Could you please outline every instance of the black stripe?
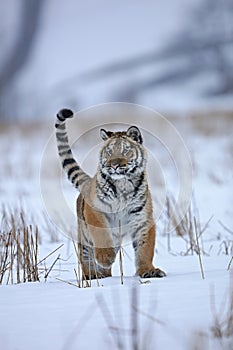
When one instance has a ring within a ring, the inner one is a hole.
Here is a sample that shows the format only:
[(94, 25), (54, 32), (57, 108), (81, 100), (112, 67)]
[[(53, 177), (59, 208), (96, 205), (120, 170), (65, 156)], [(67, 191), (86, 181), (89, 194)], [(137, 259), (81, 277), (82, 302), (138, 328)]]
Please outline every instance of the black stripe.
[(140, 230), (146, 227), (146, 221), (144, 222), (139, 226), (136, 228), (136, 232), (135, 230), (132, 235), (132, 239), (135, 240), (135, 238)]
[(60, 131), (62, 132), (57, 131), (56, 133), (57, 137), (62, 137), (66, 136), (66, 132), (64, 131)]
[(58, 115), (60, 114), (57, 114), (57, 118), (59, 121), (64, 122), (65, 120), (65, 118), (60, 116)]
[(142, 148), (137, 148), (139, 147), (135, 148), (136, 152), (136, 156), (137, 162), (139, 159), (139, 155), (141, 159), (141, 160), (140, 164), (136, 167), (138, 168), (139, 167), (140, 168), (142, 164), (144, 159), (144, 155), (141, 149)]
[[(86, 180), (86, 176), (84, 174), (84, 176), (78, 179), (77, 180), (76, 182), (78, 183), (74, 183), (73, 181), (74, 186), (77, 187), (82, 185)], [(82, 176), (80, 174), (77, 175)]]
[(57, 135), (57, 139), (59, 142), (68, 143), (68, 137), (66, 136), (62, 137)]
[(70, 178), (70, 180), (73, 184), (76, 187), (81, 186), (83, 182), (87, 181), (86, 180), (86, 176), (85, 174), (81, 175), (80, 173), (76, 173), (73, 177)]
[(109, 186), (113, 192), (114, 196), (117, 197), (117, 192), (116, 187), (112, 182), (108, 181)]
[(63, 156), (67, 155), (71, 155), (72, 153), (73, 152), (69, 149), (66, 151), (61, 151), (59, 152), (59, 156), (63, 157)]
[(56, 122), (55, 127), (61, 130), (65, 130), (66, 128), (65, 124), (64, 123), (62, 124), (57, 123)]
[(68, 150), (69, 149), (69, 145), (58, 145), (58, 150), (61, 151), (66, 150), (64, 149)]
[(62, 167), (66, 167), (66, 166), (77, 162), (72, 158), (69, 158), (64, 160), (62, 165), (64, 166)]
[[(103, 194), (104, 194), (106, 198), (112, 198), (110, 194), (109, 193), (111, 190), (115, 198), (117, 197), (117, 193), (115, 185), (110, 183), (111, 182), (106, 181), (106, 183), (105, 182), (104, 187), (98, 183), (97, 184), (97, 188), (99, 188)], [(108, 188), (106, 185), (107, 182), (108, 186)]]
[(138, 246), (137, 241), (136, 240), (132, 240), (134, 241), (132, 242), (134, 250), (137, 250)]
[(145, 206), (147, 201), (146, 197), (141, 204), (140, 206), (136, 206), (135, 208), (130, 211), (129, 210), (129, 214), (136, 213), (140, 212)]
[(82, 199), (81, 208), (81, 212), (84, 219), (84, 213), (85, 201), (83, 197)]
[(134, 192), (133, 197), (136, 197), (142, 184), (144, 181), (144, 173), (142, 173), (138, 181), (139, 182), (135, 184), (135, 188)]
[(117, 197), (117, 192), (116, 187), (112, 181), (101, 171), (100, 172), (100, 173), (102, 177), (106, 182), (109, 186), (110, 188), (113, 192), (115, 197)]
[(106, 174), (104, 174), (100, 169), (100, 173), (103, 179), (106, 180), (107, 178)]
[(79, 175), (79, 173), (77, 173), (71, 178), (71, 182), (74, 183), (74, 182), (77, 178)]
[(70, 178), (71, 175), (74, 171), (79, 170), (80, 170), (79, 166), (77, 165), (69, 169), (67, 173), (69, 178)]
[(83, 256), (89, 257), (90, 255), (90, 247), (85, 246), (87, 245), (82, 245), (82, 250)]
[[(100, 202), (109, 207), (110, 211), (108, 212), (111, 213), (113, 212), (113, 209), (111, 203), (110, 204), (108, 200), (109, 196), (108, 195), (108, 199), (107, 197), (106, 194), (102, 191), (104, 195), (102, 199), (102, 196), (98, 194), (98, 198)], [(99, 187), (97, 183), (97, 187), (100, 188), (101, 191), (103, 189)], [(107, 214), (108, 213), (105, 213), (105, 217)]]
[(81, 212), (80, 215), (81, 213), (81, 218), (85, 224), (84, 208), (85, 206), (85, 201), (83, 197), (82, 198), (82, 199), (80, 207), (81, 207), (80, 212)]
[(146, 204), (142, 205), (133, 209), (134, 210), (129, 211), (129, 215), (130, 214), (141, 212), (145, 205)]
[(134, 174), (138, 167), (136, 166), (132, 168), (129, 172), (130, 174)]

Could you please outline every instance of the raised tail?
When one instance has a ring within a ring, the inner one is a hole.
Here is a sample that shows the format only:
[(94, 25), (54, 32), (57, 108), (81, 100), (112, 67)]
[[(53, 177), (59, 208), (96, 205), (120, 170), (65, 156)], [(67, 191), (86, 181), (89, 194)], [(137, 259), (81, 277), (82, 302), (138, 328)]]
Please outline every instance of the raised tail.
[(66, 128), (66, 119), (72, 118), (74, 114), (71, 110), (67, 109), (63, 109), (58, 112), (55, 125), (56, 131), (56, 136), (58, 151), (63, 168), (72, 184), (81, 192), (86, 192), (85, 190), (91, 181), (91, 177), (84, 172), (80, 167), (77, 162), (74, 158), (70, 147), (67, 133)]

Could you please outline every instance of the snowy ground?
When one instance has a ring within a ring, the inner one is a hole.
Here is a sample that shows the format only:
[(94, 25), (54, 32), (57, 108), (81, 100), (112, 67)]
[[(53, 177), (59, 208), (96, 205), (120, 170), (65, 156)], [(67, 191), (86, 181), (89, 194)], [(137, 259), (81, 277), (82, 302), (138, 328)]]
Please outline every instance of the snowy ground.
[[(124, 247), (123, 269), (124, 273), (123, 286), (120, 282), (119, 261), (115, 262), (112, 278), (92, 282), (91, 288), (78, 288), (65, 282), (76, 283), (74, 272), (76, 261), (71, 241), (55, 231), (58, 242), (51, 243), (52, 224), (46, 228), (41, 213), (44, 209), (39, 186), (40, 163), (45, 145), (53, 129), (51, 125), (8, 126), (0, 128), (0, 143), (3, 156), (0, 161), (0, 205), (7, 205), (12, 209), (23, 204), (30, 224), (31, 214), (38, 225), (41, 236), (40, 258), (44, 257), (64, 242), (63, 247), (45, 262), (48, 268), (60, 253), (60, 258), (45, 283), (42, 274), (40, 283), (32, 283), (0, 286), (0, 349), (8, 350), (55, 349), (91, 349), (96, 345), (102, 348), (127, 349), (232, 349), (233, 337), (214, 338), (213, 328), (218, 320), (222, 325), (222, 331), (226, 332), (226, 324), (229, 314), (233, 282), (230, 278), (231, 273), (227, 269), (233, 252), (232, 235), (221, 223), (232, 231), (233, 224), (232, 199), (232, 133), (233, 121), (232, 116), (227, 115), (207, 114), (188, 118), (171, 117), (172, 122), (181, 134), (191, 154), (194, 174), (194, 193), (202, 227), (213, 214), (214, 216), (202, 238), (202, 246), (207, 255), (202, 257), (205, 276), (202, 280), (197, 254), (187, 255), (188, 243), (171, 233), (170, 242), (164, 233), (163, 218), (158, 219), (158, 231), (155, 264), (167, 272), (167, 278), (146, 281), (134, 276), (133, 252), (130, 246)], [(59, 175), (54, 153), (49, 158), (47, 178), (49, 184)], [(170, 190), (174, 190), (172, 165), (160, 159), (160, 163), (167, 180), (172, 181)], [(74, 198), (73, 188), (64, 182), (64, 190), (67, 194), (67, 198)], [(152, 186), (153, 196), (156, 197), (156, 181)]]
[[(209, 328), (214, 325), (214, 311), (215, 305), (220, 312), (220, 322), (224, 321), (225, 311), (229, 303), (229, 272), (225, 270), (229, 258), (224, 257), (204, 259), (206, 279), (201, 280), (196, 257), (174, 257), (158, 258), (158, 263), (169, 271), (167, 278), (160, 280), (152, 280), (150, 284), (140, 284), (138, 277), (132, 277), (132, 269), (123, 280), (125, 285), (121, 286), (119, 277), (114, 277), (103, 280), (99, 288), (94, 284), (91, 288), (79, 289), (57, 281), (46, 283), (25, 284), (1, 287), (1, 349), (90, 349), (97, 345), (104, 349), (112, 348), (117, 349), (117, 341), (123, 341), (123, 349), (137, 349), (132, 346), (133, 339), (137, 339), (138, 349), (160, 349), (164, 347), (168, 349), (192, 349), (197, 342), (202, 341), (206, 344), (199, 349), (222, 349), (218, 341), (213, 342)], [(138, 329), (132, 330), (136, 317), (138, 322)], [(134, 288), (137, 294), (137, 301), (132, 297)]]

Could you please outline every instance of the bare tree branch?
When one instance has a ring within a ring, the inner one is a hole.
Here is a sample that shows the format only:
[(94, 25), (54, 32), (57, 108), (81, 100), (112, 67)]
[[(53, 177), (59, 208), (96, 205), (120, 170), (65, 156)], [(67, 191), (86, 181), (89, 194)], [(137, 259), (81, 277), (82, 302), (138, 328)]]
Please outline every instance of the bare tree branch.
[[(30, 54), (32, 46), (33, 46), (36, 33), (39, 26), (39, 22), (43, 4), (44, 0), (33, 1), (31, 0), (21, 0), (22, 8), (20, 24), (20, 28), (18, 32), (19, 33), (15, 33), (15, 44), (7, 58), (6, 56), (5, 62), (1, 68), (0, 75), (0, 100), (6, 88), (10, 86), (19, 70), (21, 69), (26, 62)], [(3, 113), (4, 113), (4, 111), (0, 111)]]

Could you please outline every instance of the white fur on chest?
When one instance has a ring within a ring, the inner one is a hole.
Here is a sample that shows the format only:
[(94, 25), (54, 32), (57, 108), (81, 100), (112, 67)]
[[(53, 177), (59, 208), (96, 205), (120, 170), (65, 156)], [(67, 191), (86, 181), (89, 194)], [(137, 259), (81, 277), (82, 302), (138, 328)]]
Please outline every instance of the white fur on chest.
[(111, 214), (118, 214), (120, 213), (125, 216), (136, 206), (140, 205), (141, 195), (143, 195), (143, 190), (140, 190), (136, 197), (135, 194), (135, 187), (133, 183), (124, 178), (117, 180), (113, 183), (114, 189), (107, 184), (103, 184), (103, 187), (96, 190), (96, 196), (94, 200), (94, 205), (96, 209), (104, 213)]

